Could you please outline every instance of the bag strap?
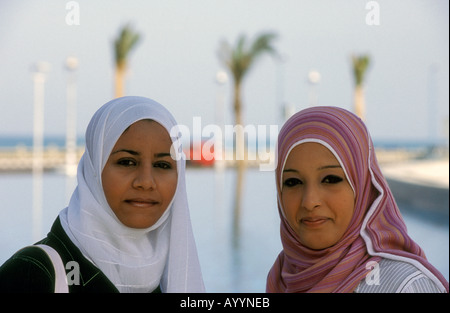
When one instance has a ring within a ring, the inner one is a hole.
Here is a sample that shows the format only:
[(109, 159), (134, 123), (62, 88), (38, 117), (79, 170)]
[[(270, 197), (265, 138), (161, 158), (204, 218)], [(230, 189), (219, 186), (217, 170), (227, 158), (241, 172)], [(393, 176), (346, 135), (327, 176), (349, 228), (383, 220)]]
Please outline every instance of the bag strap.
[(53, 264), (55, 272), (55, 288), (54, 293), (69, 293), (67, 278), (65, 268), (61, 258), (57, 251), (51, 247), (43, 244), (39, 244), (34, 247), (38, 247), (45, 251), (48, 256)]

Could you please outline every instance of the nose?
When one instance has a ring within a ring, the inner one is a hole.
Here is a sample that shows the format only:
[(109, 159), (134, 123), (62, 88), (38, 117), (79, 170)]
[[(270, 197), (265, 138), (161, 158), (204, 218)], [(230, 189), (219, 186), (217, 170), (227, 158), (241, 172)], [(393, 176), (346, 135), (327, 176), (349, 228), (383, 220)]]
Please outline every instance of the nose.
[(302, 195), (302, 199), (301, 204), (303, 208), (309, 211), (313, 210), (321, 205), (321, 198), (319, 189), (315, 186), (310, 185), (304, 187)]
[(149, 164), (150, 165), (146, 165), (139, 167), (136, 172), (136, 175), (133, 181), (133, 187), (137, 189), (150, 190), (151, 190), (155, 189), (156, 185), (153, 169), (153, 167)]

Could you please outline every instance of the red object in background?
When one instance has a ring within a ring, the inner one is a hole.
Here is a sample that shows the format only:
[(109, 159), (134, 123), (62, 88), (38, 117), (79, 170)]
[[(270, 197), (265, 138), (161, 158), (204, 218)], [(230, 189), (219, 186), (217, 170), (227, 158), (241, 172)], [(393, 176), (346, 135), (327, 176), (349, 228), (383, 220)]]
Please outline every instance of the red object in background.
[(214, 145), (210, 146), (210, 149), (205, 148), (205, 152), (203, 148), (205, 143), (206, 142), (202, 141), (200, 146), (198, 143), (191, 144), (188, 154), (185, 150), (185, 152), (187, 159), (187, 164), (195, 166), (200, 166), (204, 167), (211, 166), (214, 164)]

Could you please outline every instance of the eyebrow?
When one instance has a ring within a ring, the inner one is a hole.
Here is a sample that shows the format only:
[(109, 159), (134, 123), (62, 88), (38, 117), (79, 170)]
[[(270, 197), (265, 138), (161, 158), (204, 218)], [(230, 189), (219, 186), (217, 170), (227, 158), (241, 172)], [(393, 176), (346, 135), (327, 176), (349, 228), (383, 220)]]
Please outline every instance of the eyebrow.
[(171, 157), (171, 154), (169, 153), (159, 153), (155, 154), (155, 157), (159, 158), (170, 157)]
[[(128, 153), (135, 156), (139, 156), (141, 154), (138, 152), (133, 150), (125, 149), (118, 149), (120, 150), (113, 151), (111, 154), (111, 155), (122, 152)], [(164, 152), (162, 153), (157, 153), (153, 155), (157, 158), (163, 158), (172, 155), (169, 153)]]
[[(320, 167), (316, 170), (322, 170), (332, 168), (341, 168), (341, 166), (339, 165), (328, 165)], [(298, 173), (298, 171), (294, 169), (291, 169), (287, 168), (289, 169), (285, 169), (284, 168), (283, 173), (288, 172), (294, 172)]]
[(332, 168), (341, 168), (341, 166), (339, 165), (328, 165), (324, 166), (317, 169), (320, 170)]
[(112, 155), (117, 153), (124, 152), (128, 153), (132, 155), (139, 155), (140, 153), (136, 151), (127, 149), (121, 149), (114, 151), (110, 154)]

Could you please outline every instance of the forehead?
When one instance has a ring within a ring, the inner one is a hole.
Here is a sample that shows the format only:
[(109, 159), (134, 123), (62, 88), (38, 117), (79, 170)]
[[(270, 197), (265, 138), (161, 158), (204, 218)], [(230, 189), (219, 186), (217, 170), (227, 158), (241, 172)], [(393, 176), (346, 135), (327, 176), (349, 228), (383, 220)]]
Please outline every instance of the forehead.
[[(313, 164), (330, 165), (339, 165), (339, 162), (330, 150), (322, 144), (313, 142), (305, 142), (297, 145), (291, 149), (287, 157), (285, 167), (294, 166), (308, 166)], [(326, 163), (328, 164), (321, 164)]]
[(116, 142), (116, 146), (120, 144), (139, 144), (144, 147), (149, 144), (156, 145), (171, 145), (171, 139), (168, 132), (162, 125), (155, 121), (151, 120), (145, 119), (136, 122), (129, 126), (122, 134)]

